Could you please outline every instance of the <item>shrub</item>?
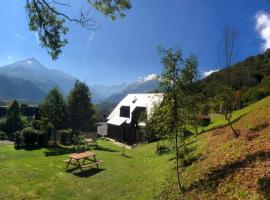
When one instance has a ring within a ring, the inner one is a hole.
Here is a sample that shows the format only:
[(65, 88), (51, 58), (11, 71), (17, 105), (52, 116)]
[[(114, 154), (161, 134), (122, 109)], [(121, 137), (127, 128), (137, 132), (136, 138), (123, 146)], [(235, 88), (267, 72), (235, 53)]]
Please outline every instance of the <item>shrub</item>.
[(201, 116), (197, 116), (197, 120), (199, 124), (199, 125), (204, 126), (208, 126), (210, 124), (211, 120), (209, 116), (205, 115), (199, 115)]
[(31, 123), (31, 125), (34, 129), (39, 130), (41, 130), (41, 121), (39, 120), (33, 119)]
[(72, 135), (71, 130), (61, 130), (60, 132), (59, 130), (60, 136), (60, 143), (66, 145), (66, 144), (70, 144), (71, 143), (71, 139)]
[(0, 131), (6, 132), (6, 118), (0, 118)]
[(34, 146), (38, 139), (38, 133), (36, 129), (35, 131), (35, 129), (31, 127), (28, 127), (22, 130), (23, 138), (24, 142), (26, 146)]
[(7, 134), (4, 132), (0, 131), (0, 140), (6, 140), (7, 138)]
[(259, 100), (263, 98), (265, 95), (263, 90), (253, 87), (254, 88), (249, 88), (244, 94), (242, 99), (244, 103), (244, 106), (246, 106)]
[(38, 134), (38, 140), (37, 141), (39, 146), (46, 146), (48, 143), (48, 138), (49, 140), (48, 135), (46, 131), (39, 131)]
[(16, 146), (21, 146), (23, 143), (23, 135), (21, 131), (18, 131), (13, 134), (15, 139), (15, 142)]

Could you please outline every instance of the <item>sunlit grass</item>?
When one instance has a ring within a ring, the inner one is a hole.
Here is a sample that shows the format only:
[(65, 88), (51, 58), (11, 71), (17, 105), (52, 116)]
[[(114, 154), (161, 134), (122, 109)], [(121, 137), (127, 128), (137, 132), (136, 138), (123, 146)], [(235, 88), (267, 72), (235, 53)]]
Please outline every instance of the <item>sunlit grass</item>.
[(48, 149), (28, 150), (17, 150), (11, 145), (0, 145), (0, 174), (1, 178), (0, 185), (0, 199), (152, 199), (154, 194), (162, 184), (170, 168), (168, 164), (169, 155), (159, 156), (155, 154), (156, 143), (143, 145), (131, 150), (126, 150), (127, 157), (120, 156), (122, 149), (106, 141), (98, 141), (98, 148), (94, 150), (97, 154), (97, 158), (103, 160), (100, 171), (94, 169), (86, 170), (80, 175), (79, 170), (67, 173), (65, 169), (66, 165), (62, 161), (67, 158), (67, 154), (57, 155), (52, 151)]

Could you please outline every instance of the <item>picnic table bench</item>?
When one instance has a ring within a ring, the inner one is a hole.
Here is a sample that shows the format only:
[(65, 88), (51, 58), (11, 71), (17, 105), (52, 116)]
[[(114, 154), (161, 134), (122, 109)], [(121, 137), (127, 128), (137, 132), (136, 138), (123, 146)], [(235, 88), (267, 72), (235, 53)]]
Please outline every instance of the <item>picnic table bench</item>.
[[(86, 151), (81, 153), (76, 153), (70, 154), (68, 159), (64, 160), (65, 163), (67, 163), (66, 169), (67, 167), (68, 169), (69, 165), (73, 165), (79, 167), (82, 172), (83, 167), (84, 168), (86, 168), (91, 166), (96, 165), (97, 168), (99, 168), (99, 164), (103, 162), (101, 160), (96, 160), (96, 153), (90, 151)], [(90, 158), (93, 157), (92, 159)]]

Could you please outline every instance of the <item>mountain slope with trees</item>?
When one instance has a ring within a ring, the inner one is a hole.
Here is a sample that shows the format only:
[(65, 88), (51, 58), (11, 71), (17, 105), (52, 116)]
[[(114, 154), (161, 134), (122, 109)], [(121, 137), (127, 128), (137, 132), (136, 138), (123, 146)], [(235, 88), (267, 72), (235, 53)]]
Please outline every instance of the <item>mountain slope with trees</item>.
[[(235, 92), (235, 100), (240, 102), (243, 105), (247, 105), (255, 102), (266, 96), (270, 95), (270, 50), (267, 50), (265, 53), (250, 57), (240, 62), (235, 64), (229, 68), (230, 74), (230, 82), (231, 86)], [(208, 98), (213, 98), (217, 96), (224, 88), (225, 84), (226, 69), (223, 69), (217, 72), (216, 72), (205, 78), (200, 81), (201, 86), (203, 95)]]
[(28, 80), (26, 80), (19, 78), (13, 78), (1, 75), (0, 76), (0, 99), (4, 99), (2, 100), (9, 99), (15, 99), (13, 98), (19, 99), (25, 101), (39, 101), (43, 99), (45, 95), (45, 93), (42, 89), (32, 82)]

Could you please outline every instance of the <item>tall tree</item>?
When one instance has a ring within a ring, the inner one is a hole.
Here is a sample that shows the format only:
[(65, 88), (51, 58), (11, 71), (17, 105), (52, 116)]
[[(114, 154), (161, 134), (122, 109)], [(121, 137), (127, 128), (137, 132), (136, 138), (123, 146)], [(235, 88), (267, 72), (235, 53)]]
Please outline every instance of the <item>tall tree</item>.
[(29, 21), (29, 27), (31, 31), (37, 32), (39, 39), (41, 47), (44, 47), (48, 49), (48, 52), (52, 59), (56, 59), (62, 51), (62, 49), (69, 41), (64, 37), (67, 33), (69, 29), (68, 29), (66, 21), (76, 23), (89, 30), (93, 30), (96, 29), (96, 23), (94, 18), (90, 15), (91, 7), (95, 9), (114, 20), (120, 17), (124, 17), (126, 10), (131, 8), (131, 4), (129, 0), (83, 0), (86, 4), (85, 9), (81, 9), (81, 12), (79, 16), (74, 18), (61, 11), (72, 7), (70, 1), (66, 1), (44, 0), (26, 0), (26, 10), (28, 15)]
[(51, 89), (47, 95), (43, 103), (40, 105), (41, 117), (53, 125), (53, 140), (56, 144), (56, 130), (58, 130), (66, 127), (67, 121), (67, 117), (66, 106), (63, 95), (59, 90), (59, 89), (55, 87), (56, 88)]
[[(180, 191), (185, 190), (180, 180), (180, 168), (186, 166), (190, 161), (192, 149), (189, 147), (188, 140), (188, 135), (186, 130), (190, 127), (189, 124), (191, 117), (193, 114), (191, 107), (190, 99), (186, 95), (187, 85), (190, 83), (186, 80), (194, 80), (196, 76), (196, 64), (191, 66), (191, 59), (183, 59), (182, 56), (181, 50), (178, 48), (173, 49), (173, 48), (168, 49), (160, 48), (161, 60), (162, 65), (163, 63), (163, 71), (160, 78), (162, 86), (165, 90), (164, 100), (162, 104), (163, 108), (162, 108), (166, 113), (164, 117), (165, 125), (164, 123), (156, 124), (157, 126), (164, 125), (163, 130), (164, 134), (170, 140), (173, 145), (173, 149), (175, 152), (176, 164), (177, 180)], [(194, 68), (195, 70), (187, 70)], [(194, 114), (196, 111), (194, 109)]]
[(6, 119), (6, 124), (8, 132), (11, 133), (15, 132), (21, 129), (22, 129), (23, 125), (22, 124), (20, 111), (19, 102), (18, 104), (17, 100), (14, 100), (10, 106), (8, 107)]
[(235, 136), (238, 137), (239, 133), (233, 128), (231, 120), (232, 119), (233, 105), (234, 100), (233, 98), (234, 96), (233, 91), (231, 87), (230, 80), (230, 68), (236, 56), (236, 45), (239, 35), (238, 31), (234, 28), (229, 26), (227, 26), (223, 29), (221, 41), (219, 48), (219, 54), (223, 63), (225, 64), (226, 70), (225, 82), (224, 91), (224, 108), (225, 118), (228, 122), (228, 123), (232, 130)]
[(81, 82), (77, 80), (75, 83), (74, 87), (71, 91), (68, 97), (67, 107), (68, 109), (69, 120), (70, 120), (69, 124), (72, 129), (73, 133), (77, 135), (79, 134), (80, 129), (84, 127), (93, 125), (94, 122), (95, 112), (93, 105), (91, 102), (91, 93), (89, 87), (83, 82)]
[(197, 115), (198, 115), (197, 111), (199, 110), (198, 106), (199, 96), (199, 87), (198, 80), (199, 76), (198, 69), (198, 62), (197, 58), (193, 55), (190, 56), (190, 57), (185, 60), (185, 64), (181, 70), (181, 84), (182, 90), (185, 95), (187, 99), (188, 106), (186, 107), (190, 108), (189, 114), (191, 112), (191, 116), (190, 121), (193, 126), (195, 130), (196, 134), (198, 134), (198, 126), (197, 119), (198, 121)]

